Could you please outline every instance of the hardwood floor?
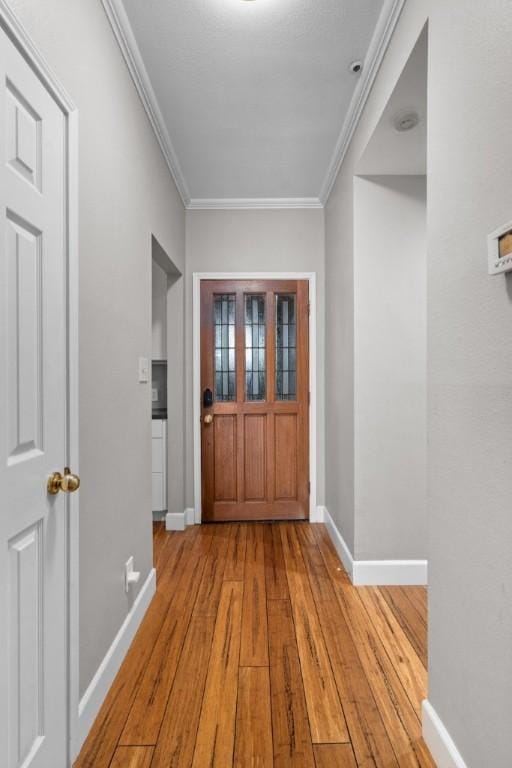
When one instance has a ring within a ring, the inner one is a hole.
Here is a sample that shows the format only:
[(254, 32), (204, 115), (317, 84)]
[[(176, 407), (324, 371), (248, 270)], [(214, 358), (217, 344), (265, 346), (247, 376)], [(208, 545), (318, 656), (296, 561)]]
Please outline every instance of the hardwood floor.
[(421, 737), (420, 714), (421, 700), (426, 697), (427, 615), (426, 589), (419, 587), (353, 588), (323, 526), (304, 523), (232, 524), (194, 526), (183, 532), (166, 533), (162, 523), (154, 526), (154, 557), (157, 570), (157, 592), (77, 761), (74, 768), (272, 768), (436, 768)]

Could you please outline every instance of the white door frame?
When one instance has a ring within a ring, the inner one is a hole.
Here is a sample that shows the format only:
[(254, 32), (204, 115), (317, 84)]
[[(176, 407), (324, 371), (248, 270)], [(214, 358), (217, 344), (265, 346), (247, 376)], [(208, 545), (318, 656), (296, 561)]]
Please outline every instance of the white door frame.
[(309, 388), (310, 394), (309, 417), (309, 460), (311, 489), (310, 494), (310, 522), (321, 522), (322, 516), (317, 507), (317, 354), (316, 272), (195, 272), (193, 276), (193, 417), (194, 421), (193, 432), (194, 464), (194, 515), (196, 524), (201, 524), (201, 500), (202, 494), (201, 471), (201, 414), (200, 347), (200, 285), (202, 280), (307, 280), (309, 284), (309, 300), (310, 304), (309, 323)]
[[(66, 142), (65, 153), (66, 175), (66, 213), (67, 291), (67, 357), (66, 456), (62, 459), (75, 472), (79, 472), (78, 326), (78, 172), (78, 111), (19, 20), (5, 0), (0, 0), (0, 28), (5, 32), (64, 114), (66, 121)], [(79, 697), (79, 645), (78, 641), (79, 621), (78, 563), (79, 543), (79, 494), (66, 495), (67, 543), (67, 604), (68, 650), (67, 668), (68, 702), (67, 745), (69, 766), (75, 755)]]

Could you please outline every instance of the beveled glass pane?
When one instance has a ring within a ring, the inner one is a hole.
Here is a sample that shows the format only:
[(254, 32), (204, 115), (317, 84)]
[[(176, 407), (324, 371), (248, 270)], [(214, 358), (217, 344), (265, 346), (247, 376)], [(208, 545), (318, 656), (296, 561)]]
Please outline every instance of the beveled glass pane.
[(296, 295), (276, 295), (276, 400), (296, 400)]
[(236, 397), (235, 320), (235, 294), (224, 294), (214, 296), (215, 349), (214, 353), (215, 375), (215, 400), (220, 401), (234, 401)]
[(246, 350), (245, 361), (246, 367), (245, 386), (246, 400), (259, 401), (265, 400), (266, 394), (266, 356), (265, 343), (266, 339), (265, 332), (265, 295), (245, 295), (245, 342)]

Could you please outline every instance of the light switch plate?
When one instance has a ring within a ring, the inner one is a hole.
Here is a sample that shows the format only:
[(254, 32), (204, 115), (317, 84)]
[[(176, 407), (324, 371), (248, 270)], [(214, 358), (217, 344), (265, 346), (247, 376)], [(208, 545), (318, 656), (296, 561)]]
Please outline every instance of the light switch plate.
[(138, 373), (138, 377), (139, 383), (149, 383), (149, 362), (148, 358), (140, 357), (139, 360)]

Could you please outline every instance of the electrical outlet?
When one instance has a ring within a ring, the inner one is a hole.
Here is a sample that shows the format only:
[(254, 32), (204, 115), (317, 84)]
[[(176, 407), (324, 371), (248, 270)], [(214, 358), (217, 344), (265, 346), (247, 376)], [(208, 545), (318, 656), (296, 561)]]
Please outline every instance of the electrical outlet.
[(140, 572), (134, 570), (134, 559), (132, 555), (128, 560), (125, 565), (125, 590), (128, 594), (131, 584), (137, 584), (140, 579)]

